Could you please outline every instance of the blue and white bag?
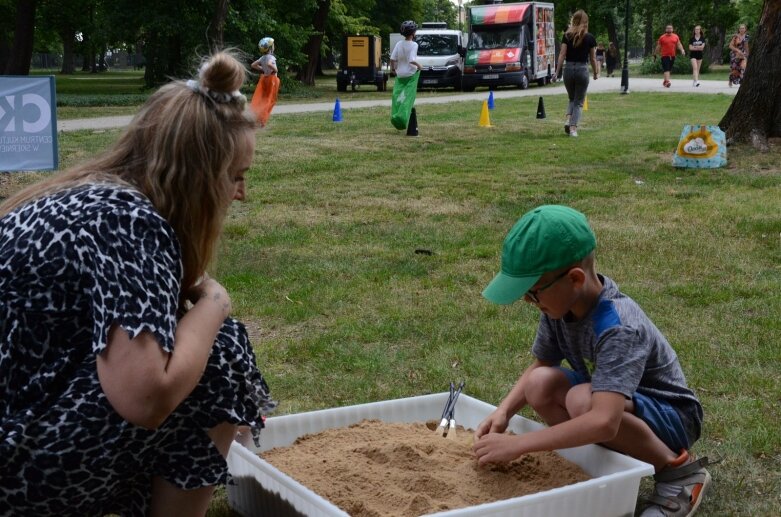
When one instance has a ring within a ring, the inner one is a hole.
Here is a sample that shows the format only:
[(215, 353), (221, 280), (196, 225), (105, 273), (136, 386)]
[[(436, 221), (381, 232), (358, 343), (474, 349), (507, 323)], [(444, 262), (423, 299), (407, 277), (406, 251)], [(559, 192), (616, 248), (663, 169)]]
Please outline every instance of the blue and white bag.
[(673, 166), (685, 168), (718, 168), (727, 164), (727, 151), (725, 134), (718, 126), (694, 125), (685, 125), (672, 161)]

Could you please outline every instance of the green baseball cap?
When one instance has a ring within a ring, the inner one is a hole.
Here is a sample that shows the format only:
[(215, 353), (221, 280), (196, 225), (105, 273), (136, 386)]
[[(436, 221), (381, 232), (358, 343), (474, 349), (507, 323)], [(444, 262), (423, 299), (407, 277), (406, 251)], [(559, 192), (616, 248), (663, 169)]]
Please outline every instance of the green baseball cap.
[(596, 248), (596, 238), (586, 219), (585, 215), (569, 207), (558, 205), (543, 205), (528, 212), (521, 217), (512, 228), (504, 240), (501, 259), (501, 270), (488, 285), (482, 293), (485, 298), (497, 304), (510, 304), (521, 298), (539, 279), (545, 273), (566, 267), (584, 258)]

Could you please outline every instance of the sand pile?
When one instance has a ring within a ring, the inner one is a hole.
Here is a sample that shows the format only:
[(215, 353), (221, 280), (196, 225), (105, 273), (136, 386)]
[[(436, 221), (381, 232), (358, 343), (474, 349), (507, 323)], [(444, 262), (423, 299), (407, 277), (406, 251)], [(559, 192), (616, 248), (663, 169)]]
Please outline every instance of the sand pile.
[(290, 447), (272, 449), (261, 454), (266, 461), (353, 516), (413, 516), (471, 506), (521, 496), (586, 480), (590, 477), (578, 466), (553, 452), (545, 452), (528, 454), (507, 465), (479, 468), (471, 450), (473, 433), (459, 428), (456, 440), (443, 438), (432, 431), (439, 422), (404, 424), (366, 420), (357, 424), (301, 437)]

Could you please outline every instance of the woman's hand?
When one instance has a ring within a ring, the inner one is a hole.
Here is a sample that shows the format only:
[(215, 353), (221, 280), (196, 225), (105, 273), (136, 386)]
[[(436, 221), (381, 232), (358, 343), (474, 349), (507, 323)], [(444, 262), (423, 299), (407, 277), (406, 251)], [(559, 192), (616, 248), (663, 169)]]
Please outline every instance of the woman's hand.
[(194, 305), (201, 303), (211, 303), (222, 311), (222, 319), (227, 318), (230, 314), (232, 307), (231, 301), (226, 289), (218, 282), (205, 273), (198, 284), (190, 288), (186, 294), (187, 299)]

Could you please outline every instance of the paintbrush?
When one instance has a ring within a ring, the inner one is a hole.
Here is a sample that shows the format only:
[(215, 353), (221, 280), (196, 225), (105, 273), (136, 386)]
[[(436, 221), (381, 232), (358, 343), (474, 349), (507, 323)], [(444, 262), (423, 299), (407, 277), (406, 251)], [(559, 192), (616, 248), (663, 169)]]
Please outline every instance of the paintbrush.
[(450, 439), (455, 439), (456, 437), (455, 407), (457, 402), (457, 400), (465, 385), (465, 381), (462, 380), (457, 391), (455, 393), (450, 404), (450, 411), (448, 416), (449, 422), (449, 428), (446, 437)]
[(455, 387), (453, 382), (451, 380), (450, 385), (450, 393), (447, 401), (443, 410), (442, 416), (438, 427), (435, 431), (435, 433), (444, 436), (447, 431), (448, 421), (449, 423), (448, 416), (451, 402), (453, 398), (454, 394)]

